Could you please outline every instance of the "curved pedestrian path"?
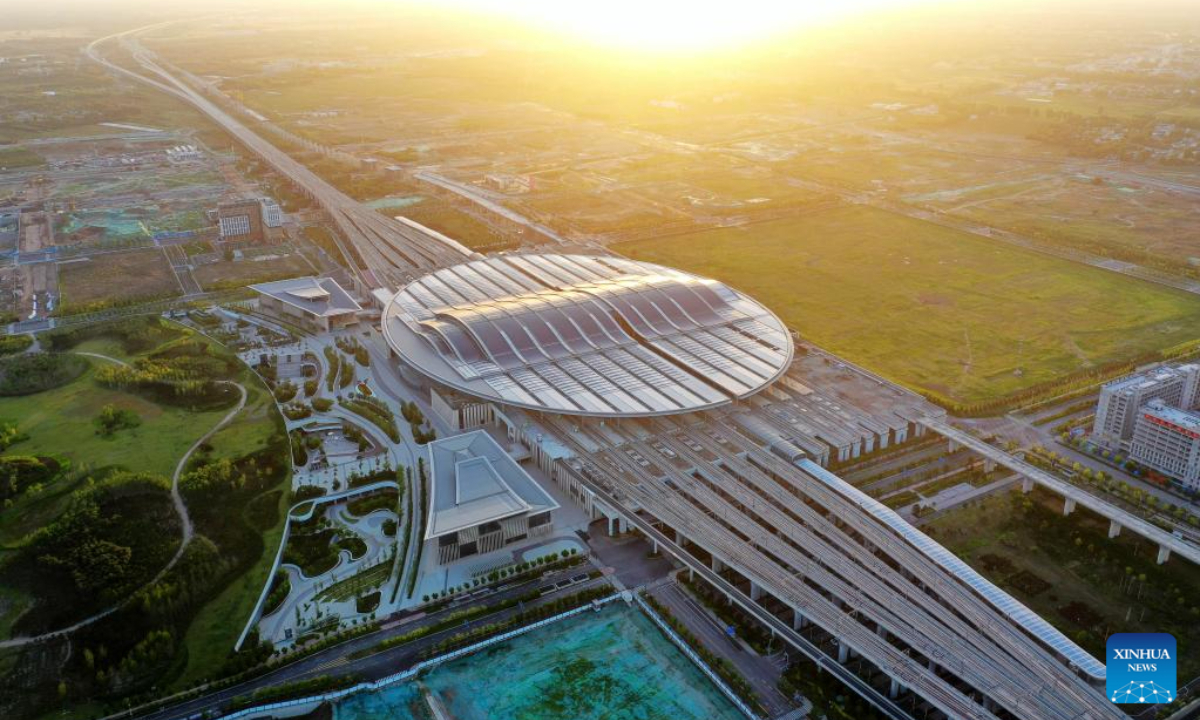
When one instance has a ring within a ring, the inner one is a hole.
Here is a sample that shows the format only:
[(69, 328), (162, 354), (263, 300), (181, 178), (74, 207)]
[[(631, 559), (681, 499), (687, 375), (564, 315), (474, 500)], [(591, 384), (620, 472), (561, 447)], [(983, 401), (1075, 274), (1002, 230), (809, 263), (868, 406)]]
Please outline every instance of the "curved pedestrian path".
[[(0, 642), (0, 648), (18, 647), (66, 635), (96, 622), (112, 614), (123, 607), (141, 592), (157, 583), (180, 561), (187, 546), (194, 537), (194, 527), (179, 487), (179, 480), (192, 454), (216, 433), (230, 423), (244, 408), (248, 395), (244, 386), (234, 381), (218, 381), (222, 384), (236, 386), (241, 396), (236, 406), (188, 449), (181, 458), (173, 474), (171, 486), (172, 501), (181, 523), (182, 537), (179, 547), (168, 563), (150, 580), (138, 588), (117, 604), (64, 628), (33, 636), (11, 638)], [(122, 360), (97, 353), (79, 351), (74, 353), (126, 366), (130, 365)]]

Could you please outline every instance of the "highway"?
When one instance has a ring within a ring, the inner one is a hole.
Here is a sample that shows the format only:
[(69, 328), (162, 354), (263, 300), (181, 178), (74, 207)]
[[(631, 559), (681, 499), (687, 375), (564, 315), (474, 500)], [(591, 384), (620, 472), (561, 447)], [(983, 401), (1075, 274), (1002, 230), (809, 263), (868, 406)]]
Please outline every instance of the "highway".
[[(1083, 675), (1103, 677), (1103, 667), (1050, 627), (1028, 624), (1026, 616), (1001, 610), (977, 588), (978, 578), (957, 576), (910, 541), (866, 512), (852, 497), (762, 449), (717, 420), (686, 426), (659, 419), (643, 429), (634, 424), (606, 424), (604, 436), (547, 419), (559, 435), (596, 469), (591, 473), (597, 492), (640, 528), (660, 521), (706, 551), (751, 581), (752, 595), (761, 590), (831, 634), (878, 669), (951, 718), (989, 718), (1000, 707), (1021, 718), (1118, 718), (1123, 716)], [(887, 714), (906, 712), (868, 683), (737, 589), (732, 598), (799, 649), (819, 662)], [(684, 550), (679, 558), (712, 583), (712, 570)], [(1058, 651), (1062, 647), (1087, 666), (1081, 669)], [(656, 530), (655, 540), (669, 535)]]
[(161, 23), (119, 33), (95, 40), (86, 47), (85, 53), (90, 59), (114, 72), (172, 95), (192, 105), (219, 125), (243, 146), (258, 156), (278, 173), (288, 179), (330, 216), (341, 237), (351, 244), (362, 262), (358, 275), (370, 287), (394, 287), (417, 274), (433, 268), (463, 261), (473, 253), (465, 247), (443, 236), (423, 232), (412, 226), (384, 216), (350, 197), (272, 144), (213, 102), (163, 68), (148, 50), (131, 43), (132, 56), (140, 66), (157, 77), (147, 77), (108, 60), (98, 50), (105, 43), (119, 39), (123, 41), (141, 32), (165, 25)]
[(997, 463), (1081, 506), (1086, 508), (1156, 543), (1162, 548), (1200, 565), (1200, 548), (1096, 496), (973, 436), (938, 420), (926, 418), (921, 421), (929, 429), (964, 447), (968, 448)]

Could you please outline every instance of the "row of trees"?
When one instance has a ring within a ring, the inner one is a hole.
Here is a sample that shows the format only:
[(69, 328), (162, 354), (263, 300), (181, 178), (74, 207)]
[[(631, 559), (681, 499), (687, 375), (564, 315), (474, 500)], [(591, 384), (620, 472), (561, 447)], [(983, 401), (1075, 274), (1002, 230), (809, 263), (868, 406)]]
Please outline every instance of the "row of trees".
[(1049, 398), (1064, 399), (1063, 396), (1088, 392), (1101, 382), (1132, 372), (1136, 367), (1167, 358), (1167, 352), (1148, 352), (1123, 360), (1106, 363), (1074, 372), (1060, 378), (1040, 383), (1002, 397), (969, 403), (958, 402), (934, 393), (921, 391), (927, 399), (944, 408), (949, 412), (960, 417), (983, 417), (1001, 414), (1015, 408), (1031, 406)]
[(435, 429), (427, 423), (425, 417), (415, 401), (401, 401), (401, 415), (409, 422), (414, 441), (420, 446), (437, 439), (437, 434)]
[(366, 347), (361, 344), (356, 338), (350, 337), (340, 337), (335, 340), (337, 347), (349, 356), (352, 356), (359, 365), (366, 367), (370, 366), (370, 357)]
[[(1094, 470), (1084, 466), (1078, 461), (1071, 461), (1065, 456), (1038, 445), (1033, 447), (1029, 461), (1052, 470), (1067, 469), (1089, 486), (1119, 497), (1134, 506), (1171, 515), (1178, 520), (1187, 522), (1194, 527), (1200, 527), (1200, 519), (1182, 504), (1173, 503), (1143, 488), (1124, 481), (1118, 481), (1102, 470)], [(1109, 453), (1110, 457), (1115, 464), (1124, 466), (1128, 469), (1129, 461), (1121, 455)]]

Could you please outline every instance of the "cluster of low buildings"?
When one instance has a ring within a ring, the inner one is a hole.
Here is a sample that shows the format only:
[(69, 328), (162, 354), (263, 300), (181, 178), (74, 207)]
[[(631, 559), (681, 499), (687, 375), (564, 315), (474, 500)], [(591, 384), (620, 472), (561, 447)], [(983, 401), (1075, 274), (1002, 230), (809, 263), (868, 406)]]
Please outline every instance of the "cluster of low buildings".
[(1194, 492), (1200, 488), (1200, 364), (1190, 363), (1172, 366), (1165, 366), (1126, 377), (1106, 384), (1101, 390), (1093, 428), (1093, 440), (1099, 447), (1114, 453), (1123, 453), (1130, 459), (1160, 474), (1182, 490)]

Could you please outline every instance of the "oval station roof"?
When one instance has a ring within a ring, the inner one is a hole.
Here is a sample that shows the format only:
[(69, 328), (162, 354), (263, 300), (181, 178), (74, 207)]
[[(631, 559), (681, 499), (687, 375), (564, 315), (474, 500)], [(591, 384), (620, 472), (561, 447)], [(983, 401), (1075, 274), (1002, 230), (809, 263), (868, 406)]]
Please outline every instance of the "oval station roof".
[(718, 282), (661, 266), (609, 256), (538, 254), (507, 254), (469, 262), (433, 272), (400, 289), (384, 312), (382, 326), (386, 340), (405, 362), (433, 380), (467, 394), (509, 405), (563, 414), (622, 417), (665, 415), (714, 407), (754, 394), (778, 378), (790, 363), (795, 348), (784, 324), (764, 306)]

